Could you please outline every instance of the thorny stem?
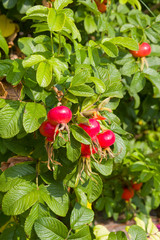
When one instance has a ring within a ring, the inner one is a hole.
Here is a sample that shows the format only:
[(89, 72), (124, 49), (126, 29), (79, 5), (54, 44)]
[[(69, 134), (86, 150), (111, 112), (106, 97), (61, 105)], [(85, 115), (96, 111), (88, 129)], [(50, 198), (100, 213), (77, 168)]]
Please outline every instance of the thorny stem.
[(39, 190), (38, 179), (40, 171), (40, 162), (41, 161), (37, 160), (36, 167), (36, 182), (37, 190)]

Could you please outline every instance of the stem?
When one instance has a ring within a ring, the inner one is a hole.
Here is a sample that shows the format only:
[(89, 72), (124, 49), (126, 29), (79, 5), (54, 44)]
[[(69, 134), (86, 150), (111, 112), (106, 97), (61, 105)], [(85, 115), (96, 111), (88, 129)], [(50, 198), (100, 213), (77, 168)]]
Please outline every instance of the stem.
[(110, 5), (108, 0), (107, 2), (107, 10), (108, 8), (107, 19), (106, 18), (107, 22), (109, 22), (109, 18), (111, 11), (113, 3), (113, 0), (111, 0)]
[(67, 240), (72, 230), (71, 228), (68, 233), (67, 238), (64, 240)]
[(53, 43), (53, 37), (52, 32), (50, 32), (51, 44), (52, 53), (54, 54)]
[(62, 47), (61, 40), (61, 35), (62, 34), (58, 33), (59, 39), (59, 44), (58, 53), (58, 57), (60, 55), (61, 47)]
[(139, 0), (146, 8), (148, 11), (149, 12), (150, 12), (153, 17), (157, 17), (155, 15), (150, 9), (143, 1), (144, 0)]
[(40, 162), (41, 161), (37, 160), (36, 167), (36, 182), (37, 190), (39, 190), (38, 178), (40, 173)]

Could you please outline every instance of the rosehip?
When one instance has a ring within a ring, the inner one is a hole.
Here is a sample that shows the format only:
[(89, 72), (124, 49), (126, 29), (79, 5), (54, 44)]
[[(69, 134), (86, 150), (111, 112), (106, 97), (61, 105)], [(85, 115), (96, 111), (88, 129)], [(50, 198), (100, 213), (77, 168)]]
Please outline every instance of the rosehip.
[[(92, 147), (90, 145), (86, 145), (82, 143), (81, 144), (81, 155), (82, 157), (86, 157), (86, 158), (90, 157), (91, 153), (90, 147)], [(97, 148), (93, 147), (92, 148), (92, 154), (95, 154), (97, 152)]]
[(139, 44), (139, 50), (137, 51), (130, 50), (130, 53), (135, 57), (143, 57), (148, 56), (151, 52), (151, 46), (147, 43), (143, 42), (140, 46)]
[(143, 183), (133, 183), (132, 186), (133, 189), (137, 191), (139, 191), (141, 188)]
[(114, 144), (115, 140), (115, 134), (110, 130), (106, 130), (105, 132), (101, 133), (98, 135), (97, 136), (99, 143), (102, 148), (106, 148)]
[(98, 121), (94, 119), (89, 119), (89, 125), (88, 125), (81, 123), (78, 125), (85, 130), (91, 138), (93, 138), (99, 133), (100, 129), (100, 125)]
[(58, 106), (54, 108), (53, 108), (49, 111), (47, 117), (48, 115), (48, 120), (51, 124), (55, 125), (59, 124), (63, 123), (61, 124), (65, 123), (65, 124), (69, 122), (70, 121), (72, 117), (72, 113), (70, 109), (68, 107), (64, 106)]
[[(51, 124), (48, 120), (47, 120), (43, 122), (40, 127), (39, 130), (41, 134), (42, 135), (49, 138), (53, 138), (53, 137), (55, 133), (56, 126)], [(55, 134), (58, 134), (58, 130), (57, 133)]]
[(104, 3), (98, 3), (97, 6), (98, 10), (102, 13), (104, 13), (105, 12), (107, 7), (106, 6)]
[(133, 199), (134, 194), (134, 190), (132, 188), (128, 189), (129, 188), (124, 188), (123, 191), (121, 198), (127, 201), (129, 201), (132, 197)]

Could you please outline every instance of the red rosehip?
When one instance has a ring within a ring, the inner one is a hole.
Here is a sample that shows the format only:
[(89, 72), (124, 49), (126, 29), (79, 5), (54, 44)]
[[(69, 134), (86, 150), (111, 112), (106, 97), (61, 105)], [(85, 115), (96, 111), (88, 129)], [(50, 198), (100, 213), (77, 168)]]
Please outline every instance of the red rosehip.
[(47, 118), (48, 116), (48, 120), (51, 124), (55, 125), (60, 124), (66, 123), (65, 124), (69, 122), (72, 118), (72, 113), (70, 109), (68, 107), (64, 106), (58, 106), (56, 107), (51, 109), (48, 113)]
[(124, 188), (123, 191), (121, 198), (125, 200), (125, 201), (129, 201), (132, 197), (133, 199), (134, 194), (134, 190), (132, 188), (128, 189), (129, 188)]
[(107, 7), (106, 6), (104, 3), (98, 3), (97, 6), (98, 10), (102, 13), (106, 12)]
[(102, 148), (106, 148), (114, 144), (115, 140), (115, 134), (110, 130), (106, 130), (105, 132), (101, 133), (98, 135), (97, 136), (99, 143)]
[(100, 131), (100, 126), (99, 122), (95, 119), (89, 119), (89, 125), (88, 125), (81, 123), (78, 125), (85, 130), (91, 138), (91, 139), (94, 138), (95, 138), (95, 137)]
[(81, 144), (81, 156), (84, 157), (89, 158), (91, 154), (91, 149), (89, 148), (92, 148), (92, 154), (95, 154), (97, 152), (97, 148), (93, 147), (89, 146), (91, 145), (86, 145), (82, 143)]
[[(42, 135), (48, 138), (53, 138), (53, 135), (54, 137), (56, 126), (51, 124), (48, 120), (47, 120), (43, 122), (40, 127), (39, 130), (41, 134)], [(58, 130), (56, 133), (57, 134), (58, 134)]]
[(141, 188), (143, 183), (133, 183), (132, 186), (133, 189), (137, 191), (139, 191)]
[(139, 44), (139, 50), (137, 51), (130, 50), (130, 53), (135, 57), (143, 57), (148, 56), (151, 52), (151, 46), (147, 43), (143, 42), (140, 46)]

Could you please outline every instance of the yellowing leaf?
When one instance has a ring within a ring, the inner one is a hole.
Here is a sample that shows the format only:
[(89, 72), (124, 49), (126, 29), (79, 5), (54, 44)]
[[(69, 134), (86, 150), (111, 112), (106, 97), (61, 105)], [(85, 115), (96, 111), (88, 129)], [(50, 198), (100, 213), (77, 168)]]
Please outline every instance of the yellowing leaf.
[(0, 28), (2, 35), (2, 36), (7, 37), (11, 35), (15, 32), (16, 26), (16, 24), (12, 22), (12, 20), (7, 18), (5, 15), (0, 15)]

